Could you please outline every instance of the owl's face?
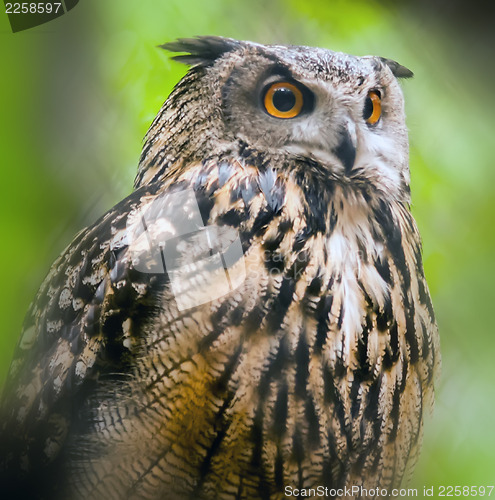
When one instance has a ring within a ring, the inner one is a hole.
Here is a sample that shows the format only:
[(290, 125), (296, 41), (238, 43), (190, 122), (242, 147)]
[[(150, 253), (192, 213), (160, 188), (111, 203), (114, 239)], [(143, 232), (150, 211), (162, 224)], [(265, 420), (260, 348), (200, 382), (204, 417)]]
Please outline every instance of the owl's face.
[[(377, 57), (358, 57), (317, 48), (290, 46), (269, 46), (214, 37), (206, 37), (193, 40), (183, 40), (163, 47), (188, 54), (175, 57), (195, 67), (190, 72), (199, 75), (199, 81), (193, 79), (188, 85), (197, 85), (194, 91), (199, 93), (199, 106), (194, 110), (197, 115), (204, 115), (208, 123), (208, 143), (200, 145), (208, 148), (210, 154), (216, 150), (226, 150), (239, 142), (260, 153), (274, 167), (291, 164), (295, 160), (315, 166), (330, 178), (349, 183), (368, 183), (378, 189), (398, 197), (407, 198), (409, 182), (407, 129), (405, 123), (403, 95), (397, 78), (411, 76), (410, 71), (392, 61)], [(183, 122), (187, 105), (179, 101), (191, 98), (183, 90), (178, 101), (171, 96), (172, 102), (180, 111)]]

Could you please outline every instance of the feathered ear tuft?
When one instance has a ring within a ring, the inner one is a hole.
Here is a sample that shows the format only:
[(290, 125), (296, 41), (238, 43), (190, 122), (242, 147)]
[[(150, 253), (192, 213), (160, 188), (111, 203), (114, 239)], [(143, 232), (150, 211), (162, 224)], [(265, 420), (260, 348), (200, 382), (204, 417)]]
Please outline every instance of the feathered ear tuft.
[(233, 39), (216, 36), (202, 36), (194, 38), (184, 38), (158, 46), (170, 52), (184, 52), (184, 54), (173, 56), (172, 59), (190, 66), (198, 66), (205, 67), (210, 65), (218, 58), (224, 54), (240, 47), (242, 43)]
[(393, 60), (386, 58), (380, 57), (380, 60), (391, 69), (393, 74), (398, 78), (410, 78), (414, 76), (414, 73), (406, 67)]

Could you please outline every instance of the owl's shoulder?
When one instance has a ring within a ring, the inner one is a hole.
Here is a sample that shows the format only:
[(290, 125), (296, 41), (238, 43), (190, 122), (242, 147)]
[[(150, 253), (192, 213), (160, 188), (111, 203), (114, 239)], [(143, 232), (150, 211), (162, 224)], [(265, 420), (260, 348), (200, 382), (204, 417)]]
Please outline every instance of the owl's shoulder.
[[(129, 232), (135, 232), (136, 242), (140, 240), (135, 228), (141, 216), (146, 223), (146, 214), (152, 213), (159, 225), (167, 218), (169, 223), (175, 215), (162, 210), (170, 195), (193, 191), (203, 223), (238, 228), (245, 248), (253, 243), (253, 239), (260, 231), (264, 232), (270, 223), (282, 210), (287, 187), (271, 169), (261, 169), (232, 160), (213, 160), (184, 168), (179, 175), (141, 187), (111, 209), (92, 225), (79, 233), (52, 266), (26, 316), (22, 335), (16, 348), (2, 402), (2, 411), (4, 419), (3, 434), (35, 447), (33, 440), (51, 442), (45, 448), (48, 460), (57, 456), (69, 431), (73, 410), (85, 388), (95, 387), (100, 379), (130, 372), (139, 346), (143, 324), (156, 314), (165, 289), (170, 285), (167, 272), (145, 272), (136, 265), (136, 253), (129, 239)], [(199, 249), (191, 248), (192, 259), (201, 257)]]

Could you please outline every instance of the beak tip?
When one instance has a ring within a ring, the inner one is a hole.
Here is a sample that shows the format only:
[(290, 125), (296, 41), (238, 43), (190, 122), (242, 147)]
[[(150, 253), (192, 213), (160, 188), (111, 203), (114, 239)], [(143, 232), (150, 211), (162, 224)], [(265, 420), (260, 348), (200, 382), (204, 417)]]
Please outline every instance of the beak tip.
[(356, 148), (348, 131), (344, 129), (341, 135), (341, 140), (335, 151), (336, 156), (340, 159), (345, 169), (346, 173), (350, 173), (354, 165), (355, 160), (356, 156)]

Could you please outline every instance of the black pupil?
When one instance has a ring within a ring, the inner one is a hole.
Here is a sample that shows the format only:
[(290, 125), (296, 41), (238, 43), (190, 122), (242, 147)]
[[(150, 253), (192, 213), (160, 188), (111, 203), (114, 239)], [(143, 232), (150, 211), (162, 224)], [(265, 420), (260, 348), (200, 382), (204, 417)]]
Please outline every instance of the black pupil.
[(363, 112), (364, 119), (366, 120), (370, 118), (373, 112), (373, 103), (370, 97), (367, 97), (365, 101), (365, 104)]
[(281, 112), (287, 112), (294, 108), (296, 101), (296, 97), (291, 89), (282, 87), (275, 90), (272, 98), (273, 104), (276, 109)]

